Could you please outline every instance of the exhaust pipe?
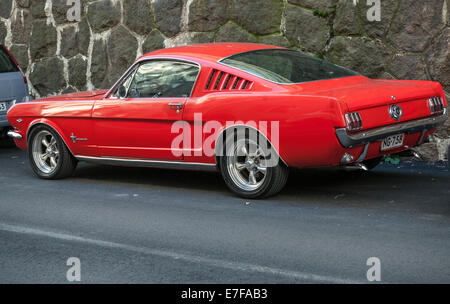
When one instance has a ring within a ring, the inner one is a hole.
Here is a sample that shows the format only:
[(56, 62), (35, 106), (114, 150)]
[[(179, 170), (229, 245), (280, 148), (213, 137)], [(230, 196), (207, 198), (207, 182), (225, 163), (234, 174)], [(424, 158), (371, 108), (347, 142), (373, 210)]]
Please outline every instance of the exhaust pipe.
[(417, 151), (411, 150), (411, 154), (416, 158), (420, 160), (423, 160), (423, 158)]
[(345, 166), (344, 167), (344, 168), (349, 169), (356, 169), (360, 170), (369, 171), (369, 169), (362, 163), (355, 163)]
[(419, 160), (423, 160), (423, 156), (418, 152), (412, 149), (408, 146), (405, 146), (406, 150), (407, 148), (408, 150), (395, 154), (401, 157), (413, 157)]
[(369, 169), (362, 163), (357, 163), (356, 166), (357, 167), (365, 171), (369, 171)]

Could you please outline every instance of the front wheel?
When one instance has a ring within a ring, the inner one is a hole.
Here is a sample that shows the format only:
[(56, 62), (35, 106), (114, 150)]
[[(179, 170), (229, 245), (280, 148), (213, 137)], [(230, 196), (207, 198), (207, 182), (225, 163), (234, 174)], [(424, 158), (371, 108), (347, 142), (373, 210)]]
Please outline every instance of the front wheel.
[(267, 161), (269, 155), (264, 151), (260, 145), (255, 142), (248, 139), (241, 139), (227, 146), (226, 153), (220, 160), (220, 166), (222, 175), (227, 185), (234, 193), (243, 198), (256, 199), (272, 196), (280, 192), (287, 182), (289, 169), (280, 161), (267, 167), (267, 164), (272, 162)]
[(29, 147), (28, 152), (31, 165), (33, 170), (40, 178), (47, 179), (61, 179), (72, 175), (77, 165), (77, 160), (72, 155), (59, 135), (53, 130), (47, 127), (37, 127), (30, 134), (28, 146)]

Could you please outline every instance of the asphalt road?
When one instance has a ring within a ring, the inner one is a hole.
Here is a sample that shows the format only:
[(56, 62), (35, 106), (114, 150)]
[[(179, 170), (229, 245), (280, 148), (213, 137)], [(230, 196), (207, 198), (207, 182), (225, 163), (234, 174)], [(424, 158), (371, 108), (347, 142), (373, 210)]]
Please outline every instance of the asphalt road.
[(381, 260), (381, 279), (383, 283), (450, 283), (450, 174), (446, 165), (406, 164), (397, 167), (384, 165), (373, 171), (322, 169), (292, 171), (287, 187), (280, 195), (266, 200), (248, 202), (232, 195), (223, 183), (219, 174), (209, 173), (98, 166), (80, 163), (74, 178), (58, 181), (44, 181), (35, 177), (23, 152), (15, 149), (0, 149), (0, 283), (66, 283), (67, 259), (75, 256), (81, 260), (81, 283), (366, 283), (367, 259), (375, 256)]

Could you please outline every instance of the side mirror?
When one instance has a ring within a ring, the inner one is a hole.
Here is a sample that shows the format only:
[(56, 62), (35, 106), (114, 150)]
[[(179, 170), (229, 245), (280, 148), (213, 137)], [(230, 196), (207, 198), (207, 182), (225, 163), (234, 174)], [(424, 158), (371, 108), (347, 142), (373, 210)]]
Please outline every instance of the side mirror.
[(119, 97), (123, 99), (126, 98), (127, 92), (126, 88), (124, 87), (126, 86), (121, 85), (118, 90), (118, 93)]

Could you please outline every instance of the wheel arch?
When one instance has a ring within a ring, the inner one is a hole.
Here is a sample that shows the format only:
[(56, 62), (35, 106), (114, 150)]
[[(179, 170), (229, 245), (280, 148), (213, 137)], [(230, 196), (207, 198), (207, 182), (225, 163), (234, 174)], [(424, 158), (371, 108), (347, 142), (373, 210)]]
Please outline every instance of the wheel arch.
[[(214, 149), (216, 166), (220, 171), (220, 163), (221, 153), (219, 150), (221, 146), (222, 145), (218, 145), (219, 142), (223, 141), (224, 134), (227, 132), (235, 129), (238, 130), (252, 129), (256, 131), (257, 133), (261, 135), (272, 145), (272, 142), (271, 142), (266, 134), (257, 128), (253, 126), (248, 125), (244, 124), (238, 124), (234, 125), (228, 126), (221, 131), (217, 138), (215, 142), (215, 147)], [(277, 154), (277, 155), (282, 162), (285, 166), (289, 167), (285, 160), (282, 158), (279, 152), (279, 147), (274, 147), (274, 149)]]
[(65, 138), (61, 129), (53, 123), (51, 121), (45, 120), (36, 120), (32, 122), (31, 122), (27, 131), (26, 138), (27, 146), (29, 149), (29, 142), (30, 138), (29, 137), (33, 130), (38, 127), (40, 126), (44, 126), (48, 127), (58, 134), (71, 155), (75, 158), (75, 156), (67, 142), (67, 138)]

